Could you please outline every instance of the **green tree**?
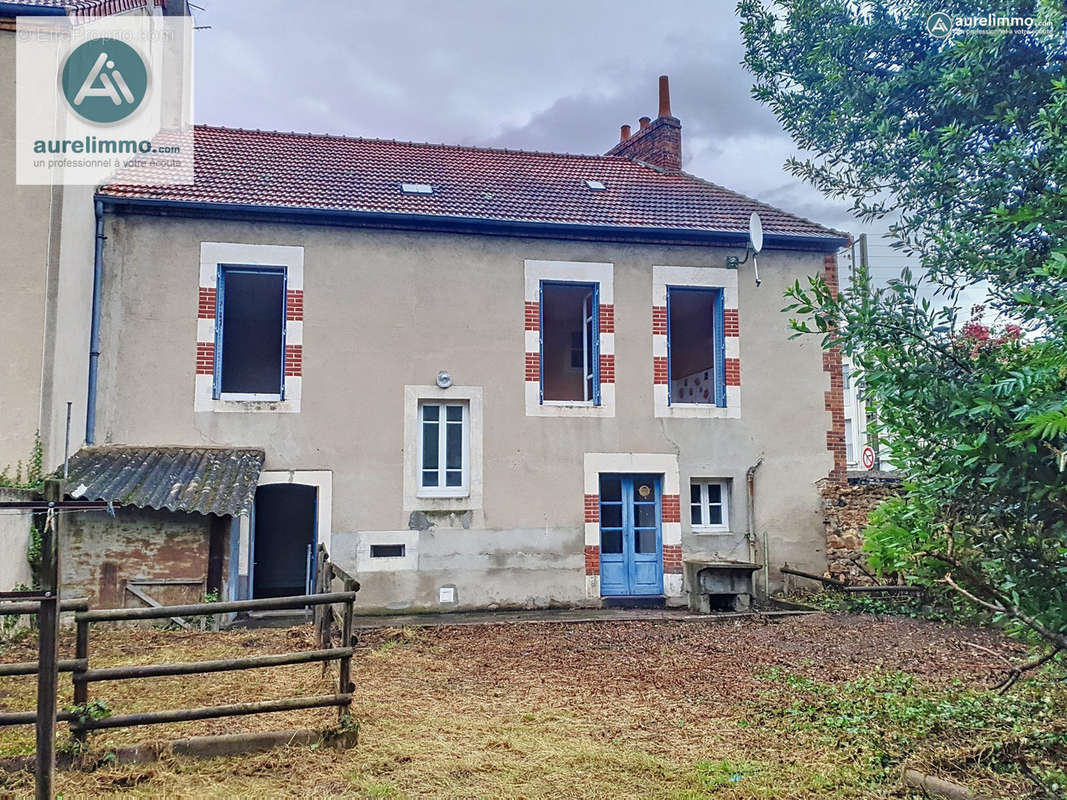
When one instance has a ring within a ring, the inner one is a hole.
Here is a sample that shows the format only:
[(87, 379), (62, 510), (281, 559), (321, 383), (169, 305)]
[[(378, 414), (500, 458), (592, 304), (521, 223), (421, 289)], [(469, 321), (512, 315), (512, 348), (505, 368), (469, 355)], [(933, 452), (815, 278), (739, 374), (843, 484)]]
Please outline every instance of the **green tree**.
[[(1067, 647), (1067, 70), (1063, 2), (1031, 0), (992, 9), (1037, 19), (1036, 33), (978, 34), (965, 29), (939, 39), (925, 28), (932, 11), (971, 17), (975, 6), (962, 2), (850, 2), (846, 0), (742, 0), (738, 7), (755, 98), (768, 105), (807, 156), (789, 161), (787, 168), (831, 197), (848, 198), (860, 220), (891, 219), (893, 245), (922, 263), (921, 280), (906, 270), (886, 287), (876, 289), (862, 270), (837, 296), (817, 277), (788, 291), (795, 334), (814, 333), (854, 358), (879, 419), (880, 434), (906, 479), (902, 498), (882, 508), (867, 533), (873, 563), (882, 569), (908, 571), (915, 580), (939, 580), (990, 613), (1011, 632), (1044, 645), (1038, 657), (1011, 670), (1005, 688), (1024, 670), (1053, 659)], [(994, 326), (967, 317), (958, 304), (959, 289), (981, 282), (987, 289)]]

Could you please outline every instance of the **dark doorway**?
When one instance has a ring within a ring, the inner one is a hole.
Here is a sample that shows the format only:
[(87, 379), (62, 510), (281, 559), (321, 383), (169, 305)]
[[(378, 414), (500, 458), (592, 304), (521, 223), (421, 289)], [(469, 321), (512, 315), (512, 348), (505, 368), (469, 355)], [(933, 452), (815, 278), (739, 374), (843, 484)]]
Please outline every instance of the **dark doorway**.
[(253, 597), (262, 598), (305, 594), (309, 548), (314, 550), (315, 536), (317, 487), (295, 484), (270, 484), (257, 488), (255, 503), (255, 524), (253, 550)]

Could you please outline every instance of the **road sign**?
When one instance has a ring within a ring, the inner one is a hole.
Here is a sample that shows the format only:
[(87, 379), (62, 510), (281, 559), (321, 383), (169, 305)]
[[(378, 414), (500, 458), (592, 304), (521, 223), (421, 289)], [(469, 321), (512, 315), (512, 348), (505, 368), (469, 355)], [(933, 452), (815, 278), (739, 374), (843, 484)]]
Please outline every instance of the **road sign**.
[(869, 470), (873, 468), (875, 463), (875, 453), (872, 447), (868, 445), (863, 448), (862, 453), (862, 464), (864, 468)]

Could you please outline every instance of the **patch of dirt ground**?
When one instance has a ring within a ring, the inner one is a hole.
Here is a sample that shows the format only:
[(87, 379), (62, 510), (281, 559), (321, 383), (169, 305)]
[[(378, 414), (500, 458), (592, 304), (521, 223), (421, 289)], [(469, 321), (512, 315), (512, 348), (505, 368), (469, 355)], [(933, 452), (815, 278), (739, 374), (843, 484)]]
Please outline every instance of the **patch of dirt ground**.
[[(357, 691), (351, 714), (360, 723), (359, 746), (347, 751), (291, 747), (256, 755), (200, 761), (185, 759), (59, 773), (57, 789), (67, 798), (105, 795), (189, 797), (541, 797), (904, 798), (898, 775), (905, 763), (968, 784), (991, 797), (1026, 797), (1035, 787), (1016, 771), (1004, 771), (988, 753), (1023, 736), (1001, 708), (983, 699), (998, 678), (1001, 662), (967, 642), (1016, 658), (1018, 647), (991, 632), (905, 619), (819, 614), (774, 621), (535, 623), (363, 631), (353, 668)], [(92, 684), (89, 698), (105, 700), (115, 714), (333, 692), (337, 673), (313, 664), (263, 670)], [(92, 666), (204, 659), (313, 648), (310, 627), (290, 629), (192, 633), (143, 629), (93, 630)], [(99, 732), (91, 737), (91, 753), (98, 758), (121, 744), (212, 733), (335, 726), (335, 710), (315, 710)], [(1033, 695), (1033, 723), (1060, 732), (1054, 716), (1067, 717), (1062, 683), (1028, 681), (1019, 686), (1020, 702)], [(939, 708), (945, 698), (969, 698), (957, 729), (925, 729), (912, 700)], [(12, 711), (33, 708), (34, 678), (0, 678), (0, 705)], [(27, 727), (0, 729), (0, 756), (33, 752), (33, 730)], [(32, 774), (0, 772), (0, 794), (31, 792)], [(31, 660), (32, 642), (7, 646), (0, 661)], [(63, 676), (61, 705), (70, 703), (70, 677)]]

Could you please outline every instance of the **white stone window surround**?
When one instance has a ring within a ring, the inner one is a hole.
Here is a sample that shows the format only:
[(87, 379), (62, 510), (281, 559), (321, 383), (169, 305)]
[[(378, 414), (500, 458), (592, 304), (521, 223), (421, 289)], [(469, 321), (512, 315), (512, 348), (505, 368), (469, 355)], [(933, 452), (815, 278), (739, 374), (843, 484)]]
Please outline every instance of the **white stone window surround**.
[[(726, 311), (738, 309), (738, 270), (721, 267), (689, 267), (653, 265), (652, 292), (652, 307), (666, 307), (668, 287), (723, 288), (723, 306)], [(741, 386), (726, 385), (726, 408), (708, 404), (673, 404), (669, 402), (668, 385), (653, 383), (655, 417), (693, 418), (741, 418)], [(667, 334), (652, 333), (653, 358), (667, 358)], [(725, 358), (740, 359), (739, 340), (738, 336), (725, 336)]]
[[(389, 572), (412, 571), (418, 569), (418, 553), (419, 531), (404, 530), (402, 531), (361, 531), (356, 534), (356, 553), (355, 574), (374, 572)], [(372, 557), (371, 552), (372, 545), (404, 545), (404, 555), (399, 557)]]
[[(533, 260), (528, 258), (524, 263), (524, 299), (526, 303), (540, 303), (542, 281), (598, 283), (599, 306), (612, 306), (612, 321), (614, 320), (613, 263)], [(527, 416), (556, 417), (615, 417), (615, 382), (605, 382), (601, 374), (599, 406), (589, 401), (540, 401), (541, 381), (525, 380), (525, 404)], [(599, 352), (601, 356), (610, 356), (615, 359), (615, 337), (612, 323), (612, 332), (599, 332)], [(525, 353), (540, 356), (540, 330), (525, 330)]]
[[(218, 270), (220, 265), (271, 266), (285, 267), (287, 291), (304, 291), (304, 247), (292, 246), (212, 242), (201, 242), (199, 273), (199, 288), (217, 289)], [(272, 413), (300, 413), (303, 376), (288, 375), (284, 376), (284, 400), (258, 398), (253, 396), (241, 397), (229, 395), (217, 399), (213, 397), (214, 375), (195, 374), (194, 412)], [(285, 324), (285, 346), (303, 346), (303, 320), (287, 320)], [(197, 318), (197, 342), (215, 345), (215, 318)]]
[[(405, 512), (418, 510), (433, 511), (456, 511), (481, 510), (483, 503), (483, 433), (484, 429), (483, 388), (479, 386), (454, 386), (444, 389), (435, 385), (405, 385), (404, 390), (403, 508)], [(462, 497), (437, 497), (419, 496), (419, 439), (421, 432), (419, 407), (421, 401), (445, 401), (467, 401), (468, 427), (468, 467), (469, 493)]]
[[(583, 472), (585, 496), (595, 495), (599, 498), (601, 473), (614, 474), (660, 474), (664, 477), (660, 496), (680, 495), (680, 475), (677, 454), (621, 453), (585, 453)], [(681, 546), (682, 538), (680, 522), (661, 522), (661, 546)], [(677, 597), (683, 595), (683, 574), (664, 573), (663, 578), (664, 596)], [(600, 546), (600, 522), (584, 522), (585, 546)], [(586, 599), (600, 599), (600, 575), (586, 575)]]

